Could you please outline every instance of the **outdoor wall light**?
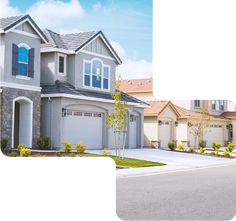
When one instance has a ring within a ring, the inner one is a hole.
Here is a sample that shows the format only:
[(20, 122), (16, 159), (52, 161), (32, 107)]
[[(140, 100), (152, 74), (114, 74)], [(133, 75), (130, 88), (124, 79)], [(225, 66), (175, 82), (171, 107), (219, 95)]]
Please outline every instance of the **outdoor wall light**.
[(162, 125), (162, 121), (160, 119), (158, 122), (159, 125)]
[(191, 127), (192, 125), (192, 123), (188, 122), (188, 127)]
[(62, 117), (66, 117), (67, 110), (65, 109), (67, 108), (62, 108)]
[(175, 125), (177, 128), (178, 124), (178, 121), (175, 121)]

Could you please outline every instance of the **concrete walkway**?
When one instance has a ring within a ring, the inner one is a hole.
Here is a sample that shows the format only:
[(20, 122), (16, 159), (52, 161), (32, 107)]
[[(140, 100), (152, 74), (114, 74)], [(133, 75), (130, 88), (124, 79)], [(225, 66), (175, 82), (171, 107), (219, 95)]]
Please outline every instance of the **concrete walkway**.
[[(125, 150), (125, 157), (133, 158), (151, 161), (157, 162), (161, 162), (167, 164), (166, 166), (149, 167), (137, 168), (121, 169), (117, 170), (117, 177), (137, 176), (142, 175), (148, 175), (157, 173), (176, 172), (174, 171), (186, 170), (199, 169), (203, 168), (221, 166), (223, 165), (236, 164), (236, 159), (221, 158), (217, 157), (200, 155), (187, 153), (176, 152), (158, 149), (151, 149), (145, 148), (143, 149), (129, 149)], [(86, 152), (99, 154), (102, 151), (98, 150), (90, 150)], [(112, 155), (116, 155), (114, 150), (108, 150)]]

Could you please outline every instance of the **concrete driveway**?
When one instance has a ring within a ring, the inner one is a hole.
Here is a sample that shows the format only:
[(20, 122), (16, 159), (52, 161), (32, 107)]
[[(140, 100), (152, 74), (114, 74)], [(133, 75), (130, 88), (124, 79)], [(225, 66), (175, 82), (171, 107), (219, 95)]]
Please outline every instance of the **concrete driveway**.
[[(144, 149), (125, 149), (125, 157), (133, 158), (152, 161), (157, 162), (161, 162), (167, 164), (166, 166), (150, 167), (141, 168), (123, 169), (117, 170), (117, 177), (135, 176), (139, 175), (157, 173), (170, 171), (174, 171), (190, 169), (199, 169), (209, 167), (213, 167), (223, 165), (234, 164), (236, 163), (236, 159), (221, 158), (217, 157), (210, 156), (206, 156), (194, 154), (177, 152), (164, 150), (160, 149), (142, 148)], [(101, 153), (101, 150), (90, 150), (86, 152), (93, 153)], [(114, 150), (108, 150), (112, 155), (116, 155)]]

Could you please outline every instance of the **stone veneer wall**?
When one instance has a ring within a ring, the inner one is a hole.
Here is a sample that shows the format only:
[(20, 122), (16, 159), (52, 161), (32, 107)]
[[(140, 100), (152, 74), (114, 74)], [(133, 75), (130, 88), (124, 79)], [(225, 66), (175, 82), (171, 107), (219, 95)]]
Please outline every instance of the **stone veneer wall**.
[(41, 97), (41, 93), (36, 91), (23, 90), (19, 89), (9, 88), (2, 88), (2, 94), (0, 94), (2, 97), (1, 109), (0, 113), (2, 113), (1, 115), (1, 119), (2, 121), (0, 127), (1, 125), (1, 134), (2, 138), (7, 138), (9, 142), (9, 147), (11, 147), (12, 139), (12, 126), (13, 100), (18, 97), (23, 96), (29, 98), (33, 103), (33, 126), (32, 124), (33, 132), (33, 136), (32, 147), (35, 147), (36, 143), (36, 139), (40, 136), (40, 113)]

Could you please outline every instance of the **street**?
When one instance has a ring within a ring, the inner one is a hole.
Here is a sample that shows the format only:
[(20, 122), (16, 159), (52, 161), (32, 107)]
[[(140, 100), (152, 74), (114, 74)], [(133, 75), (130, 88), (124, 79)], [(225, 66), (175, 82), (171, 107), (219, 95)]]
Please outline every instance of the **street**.
[(191, 170), (173, 172), (169, 172), (151, 175), (123, 177), (117, 178), (117, 215), (123, 220), (229, 220), (233, 218), (236, 213), (236, 164), (224, 166), (217, 166), (210, 168), (195, 169)]

